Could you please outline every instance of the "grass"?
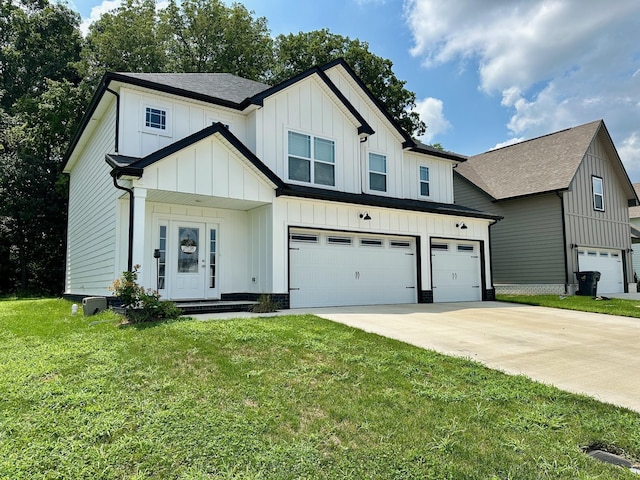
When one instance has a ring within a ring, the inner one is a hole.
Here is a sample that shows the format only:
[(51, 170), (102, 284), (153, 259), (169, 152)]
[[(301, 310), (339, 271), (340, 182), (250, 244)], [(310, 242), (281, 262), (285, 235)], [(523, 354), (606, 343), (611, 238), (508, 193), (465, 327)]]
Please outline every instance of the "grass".
[(584, 446), (597, 445), (636, 460), (640, 458), (640, 415), (515, 376), (508, 376), (467, 360), (448, 357), (307, 315), (206, 322), (191, 320), (123, 326), (111, 311), (91, 317), (71, 316), (69, 301), (49, 300), (0, 301), (0, 479), (296, 479), (300, 478), (467, 479), (638, 479), (636, 475), (621, 468), (597, 462), (581, 452)]
[(565, 309), (616, 315), (640, 318), (640, 301), (636, 300), (614, 299), (616, 298), (598, 300), (588, 296), (531, 295), (497, 295), (497, 300), (501, 301)]

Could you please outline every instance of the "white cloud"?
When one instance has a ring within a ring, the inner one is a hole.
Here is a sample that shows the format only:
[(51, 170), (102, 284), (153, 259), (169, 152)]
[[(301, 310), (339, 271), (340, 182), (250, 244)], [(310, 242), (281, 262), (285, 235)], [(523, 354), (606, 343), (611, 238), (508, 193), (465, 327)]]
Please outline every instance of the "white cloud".
[(445, 117), (443, 111), (443, 103), (441, 100), (434, 98), (429, 97), (417, 101), (415, 111), (419, 114), (421, 119), (427, 126), (426, 133), (419, 139), (423, 142), (428, 144), (432, 143), (434, 138), (439, 134), (446, 132), (451, 126), (450, 122)]
[(624, 0), (608, 0), (605, 5), (599, 0), (460, 0), (451, 3), (437, 0), (405, 0), (405, 14), (415, 42), (411, 52), (428, 67), (454, 61), (466, 68), (477, 67), (479, 88), (489, 94), (501, 94), (501, 105), (512, 114), (507, 126), (509, 135), (528, 138), (603, 118), (628, 169), (636, 172), (640, 181), (640, 154), (640, 109), (638, 100), (640, 96), (640, 30), (638, 26), (640, 2)]
[[(83, 18), (80, 27), (81, 32), (83, 36), (86, 36), (89, 30), (90, 25), (99, 19), (104, 14), (112, 11), (118, 8), (122, 5), (122, 0), (104, 0), (98, 5), (92, 7), (89, 18)], [(168, 6), (169, 2), (168, 0), (156, 0), (156, 11), (160, 11)]]
[(492, 148), (489, 150), (494, 150), (505, 147), (511, 145), (519, 143), (526, 140), (524, 137), (520, 137), (516, 138), (512, 138), (506, 141), (498, 143)]
[(92, 7), (91, 12), (89, 18), (83, 18), (80, 27), (82, 33), (85, 37), (87, 35), (89, 28), (91, 24), (99, 19), (103, 14), (111, 11), (117, 8), (122, 4), (122, 0), (104, 0), (98, 5)]

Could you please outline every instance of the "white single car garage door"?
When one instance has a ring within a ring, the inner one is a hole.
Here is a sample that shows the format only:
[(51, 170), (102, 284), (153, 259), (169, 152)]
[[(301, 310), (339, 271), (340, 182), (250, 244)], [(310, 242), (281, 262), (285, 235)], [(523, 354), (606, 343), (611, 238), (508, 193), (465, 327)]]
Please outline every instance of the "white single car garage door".
[(290, 308), (321, 306), (335, 306), (383, 304), (417, 303), (416, 249), (415, 238), (296, 229), (291, 231), (289, 240), (290, 256)]
[(578, 249), (578, 259), (579, 271), (598, 271), (602, 274), (597, 285), (597, 293), (619, 293), (624, 292), (623, 274), (622, 255), (620, 250), (600, 249), (584, 247)]
[(480, 246), (478, 242), (432, 239), (431, 248), (433, 296), (434, 302), (478, 301), (482, 301), (482, 290), (480, 256)]

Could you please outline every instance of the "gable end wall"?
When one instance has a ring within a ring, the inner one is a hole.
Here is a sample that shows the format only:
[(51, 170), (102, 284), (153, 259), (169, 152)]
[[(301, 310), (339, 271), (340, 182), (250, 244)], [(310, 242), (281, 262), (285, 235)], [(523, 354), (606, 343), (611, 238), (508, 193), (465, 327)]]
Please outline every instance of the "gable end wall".
[[(611, 163), (616, 160), (610, 158), (602, 142), (597, 137), (590, 146), (570, 186), (570, 191), (565, 193), (565, 209), (567, 221), (567, 242), (582, 246), (600, 247), (625, 251), (631, 248), (630, 230), (628, 212), (628, 202), (618, 176)], [(593, 209), (592, 179), (593, 175), (603, 178), (605, 211), (601, 212)], [(632, 282), (632, 269), (630, 255), (625, 255), (627, 263), (626, 268), (628, 275), (627, 282)], [(575, 255), (570, 255), (570, 271), (577, 271), (578, 267)]]

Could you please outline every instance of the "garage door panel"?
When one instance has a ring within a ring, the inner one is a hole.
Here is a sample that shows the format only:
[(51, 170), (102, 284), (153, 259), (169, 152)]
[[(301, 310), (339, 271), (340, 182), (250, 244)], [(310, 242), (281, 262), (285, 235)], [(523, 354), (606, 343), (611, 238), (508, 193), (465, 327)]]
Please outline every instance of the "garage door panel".
[(432, 282), (434, 302), (473, 301), (482, 301), (481, 276), (479, 249), (479, 243), (461, 242), (450, 240), (433, 240), (432, 245)]
[[(391, 237), (325, 232), (317, 232), (317, 243), (296, 242), (292, 234), (290, 245), (290, 285), (291, 293), (290, 302), (292, 307), (408, 303), (413, 303), (417, 301), (416, 284), (415, 240), (397, 237), (401, 245), (408, 245), (408, 248), (391, 248)], [(345, 238), (350, 238), (350, 243), (346, 243)]]
[(601, 275), (597, 288), (598, 293), (620, 293), (624, 291), (622, 256), (620, 251), (616, 250), (589, 248), (580, 248), (578, 251), (578, 259), (579, 271), (599, 271)]

